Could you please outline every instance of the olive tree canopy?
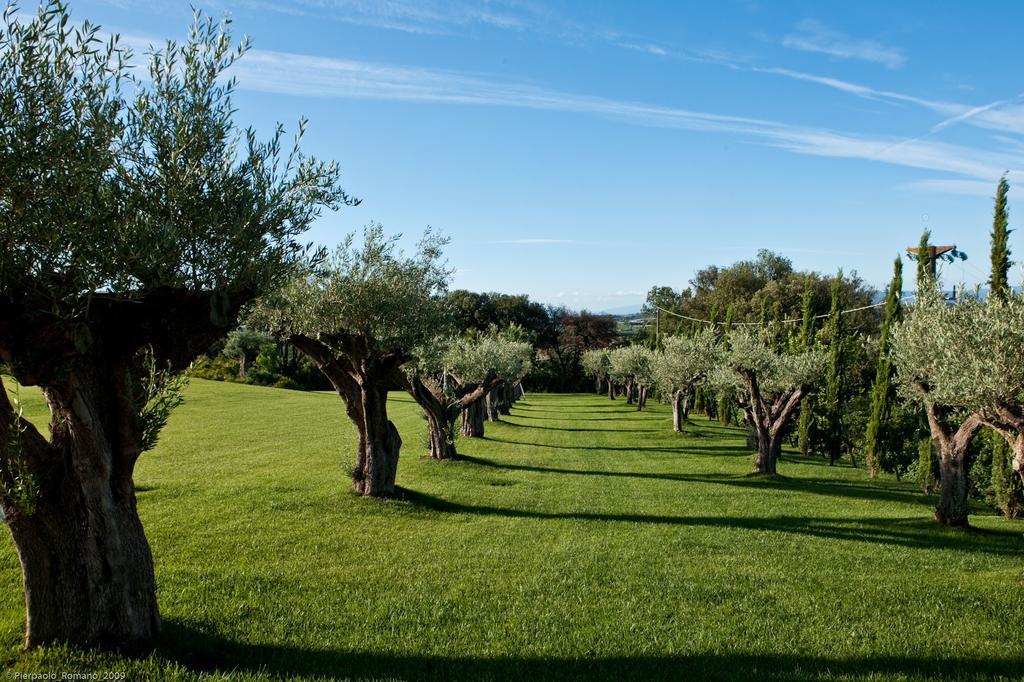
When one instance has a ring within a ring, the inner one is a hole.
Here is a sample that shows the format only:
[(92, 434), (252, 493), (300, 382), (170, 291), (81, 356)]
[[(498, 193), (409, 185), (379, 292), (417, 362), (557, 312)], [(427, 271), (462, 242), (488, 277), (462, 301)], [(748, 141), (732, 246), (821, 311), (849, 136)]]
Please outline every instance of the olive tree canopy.
[(401, 437), (386, 415), (387, 390), (401, 380), (399, 368), (414, 358), (413, 351), (449, 329), (449, 318), (444, 300), (451, 272), (443, 261), (442, 248), (448, 241), (427, 231), (411, 256), (398, 249), (399, 235), (386, 237), (380, 224), (371, 224), (364, 230), (361, 244), (351, 236), (317, 269), (301, 274), (275, 293), (262, 299), (253, 311), (251, 322), (292, 343), (318, 366), (346, 403), (347, 413), (359, 431), (360, 438), (353, 475), (354, 490), (366, 495), (385, 496), (394, 494)]
[(687, 418), (695, 387), (705, 382), (708, 376), (719, 363), (722, 350), (715, 330), (709, 328), (699, 331), (694, 337), (680, 336), (672, 336), (665, 338), (663, 350), (653, 356), (653, 375), (655, 382), (664, 394), (671, 398), (673, 409), (673, 427), (676, 432), (681, 432), (683, 423)]
[(919, 297), (902, 322), (894, 326), (892, 342), (893, 359), (901, 393), (924, 404), (932, 434), (939, 441), (941, 484), (937, 519), (948, 525), (966, 525), (968, 521), (966, 462), (968, 444), (981, 426), (987, 424), (998, 432), (1014, 447), (1014, 470), (1024, 477), (1024, 356), (1024, 301), (1017, 295), (993, 296), (983, 301), (963, 295), (955, 305), (945, 301), (936, 290)]
[[(338, 166), (304, 156), (299, 146), (303, 125), (289, 148), (281, 127), (265, 142), (234, 124), (233, 81), (223, 75), (248, 47), (233, 47), (228, 25), (197, 16), (185, 43), (169, 42), (149, 57), (148, 78), (134, 79), (131, 54), (87, 22), (76, 28), (62, 4), (43, 5), (34, 19), (22, 19), (8, 6), (0, 26), (0, 323), (0, 365), (23, 385), (40, 385), (52, 415), (49, 440), (21, 418), (0, 389), (0, 501), (21, 560), (26, 598), (28, 646), (54, 641), (89, 644), (147, 639), (160, 628), (151, 555), (137, 512), (132, 474), (139, 455), (153, 443), (170, 407), (177, 403), (175, 374), (235, 326), (240, 307), (285, 280), (311, 255), (298, 238), (323, 209), (356, 203), (338, 185)], [(13, 479), (32, 482), (18, 495), (8, 495)]]
[(655, 379), (653, 372), (653, 351), (641, 345), (631, 345), (612, 350), (609, 355), (610, 365), (610, 374), (618, 384), (625, 385), (626, 389), (627, 403), (632, 403), (635, 399), (638, 410), (643, 408), (647, 389), (654, 385)]
[(730, 332), (728, 349), (724, 355), (722, 365), (714, 372), (713, 381), (720, 387), (734, 390), (747, 419), (757, 438), (758, 450), (755, 465), (755, 472), (775, 474), (784, 431), (793, 413), (824, 371), (825, 355), (819, 350), (807, 350), (793, 354), (779, 352), (766, 336), (769, 332), (738, 329)]

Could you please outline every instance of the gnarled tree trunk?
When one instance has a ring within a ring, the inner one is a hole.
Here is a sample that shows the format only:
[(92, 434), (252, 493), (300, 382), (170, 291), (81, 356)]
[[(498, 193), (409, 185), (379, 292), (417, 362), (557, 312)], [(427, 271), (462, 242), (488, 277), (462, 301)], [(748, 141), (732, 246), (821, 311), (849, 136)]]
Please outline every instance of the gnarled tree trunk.
[(505, 382), (497, 389), (499, 394), (498, 409), (499, 413), (506, 415), (510, 414), (512, 405), (514, 401), (513, 395), (514, 391), (514, 388), (511, 382)]
[(781, 453), (782, 435), (787, 422), (811, 387), (806, 385), (794, 386), (773, 396), (762, 395), (756, 372), (747, 368), (741, 372), (747, 387), (746, 398), (739, 401), (753, 434), (756, 438), (757, 450), (754, 467), (754, 473), (777, 474), (777, 462)]
[(444, 412), (439, 414), (425, 411), (428, 423), (428, 435), (431, 458), (437, 460), (453, 460), (458, 458), (454, 440), (454, 425)]
[(687, 391), (678, 390), (673, 393), (672, 407), (673, 417), (673, 431), (680, 434), (683, 430), (683, 425), (686, 421), (688, 417), (690, 396)]
[(461, 435), (468, 437), (480, 438), (484, 436), (484, 408), (482, 399), (479, 399), (463, 407), (461, 411)]
[(925, 406), (930, 430), (934, 441), (938, 444), (939, 454), (940, 488), (938, 505), (935, 510), (935, 519), (944, 526), (957, 527), (967, 527), (969, 523), (968, 487), (967, 474), (967, 450), (971, 441), (981, 427), (983, 423), (978, 415), (972, 414), (965, 419), (955, 431), (949, 421), (953, 411), (950, 407), (927, 402)]
[(402, 374), (399, 378), (403, 379), (403, 386), (423, 409), (428, 425), (428, 438), (430, 457), (436, 460), (450, 460), (458, 457), (455, 445), (454, 430), (454, 421), (451, 410), (448, 405), (442, 388), (422, 379), (416, 375), (409, 377)]
[(497, 391), (500, 390), (496, 388), (487, 392), (484, 399), (484, 412), (487, 421), (494, 422), (500, 421), (500, 415), (498, 407), (498, 399)]
[(347, 414), (357, 429), (359, 438), (352, 476), (354, 491), (367, 496), (386, 497), (394, 495), (398, 463), (402, 440), (396, 428), (387, 416), (387, 389), (398, 377), (397, 368), (406, 360), (404, 356), (392, 354), (355, 360), (347, 356), (335, 353), (331, 348), (317, 340), (301, 335), (293, 335), (288, 339), (296, 348), (308, 356), (331, 383), (344, 402)]
[(43, 390), (52, 412), (51, 441), (47, 442), (34, 427), (19, 420), (4, 390), (0, 388), (0, 450), (6, 472), (15, 461), (29, 468), (38, 492), (29, 499), (3, 499), (3, 509), (22, 567), (26, 612), (26, 648), (51, 643), (98, 645), (143, 641), (152, 638), (160, 629), (152, 555), (137, 511), (132, 473), (142, 449), (138, 427), (138, 410), (131, 398), (132, 393), (126, 365), (91, 367), (83, 357), (75, 368), (64, 371), (58, 383), (44, 383)]
[(399, 456), (402, 440), (394, 424), (387, 417), (387, 382), (371, 375), (362, 377), (360, 382), (365, 440), (365, 459), (353, 472), (353, 484), (355, 491), (363, 495), (377, 497), (388, 497), (394, 495)]
[(777, 474), (777, 463), (781, 450), (781, 433), (758, 433), (757, 444), (758, 449), (754, 469), (754, 473), (773, 474)]
[(614, 383), (611, 378), (607, 378), (607, 395), (610, 400), (615, 400), (616, 396), (615, 393), (615, 387)]
[(634, 404), (634, 391), (635, 389), (633, 381), (629, 381), (626, 385), (626, 393), (625, 395), (626, 399), (625, 403), (630, 405)]

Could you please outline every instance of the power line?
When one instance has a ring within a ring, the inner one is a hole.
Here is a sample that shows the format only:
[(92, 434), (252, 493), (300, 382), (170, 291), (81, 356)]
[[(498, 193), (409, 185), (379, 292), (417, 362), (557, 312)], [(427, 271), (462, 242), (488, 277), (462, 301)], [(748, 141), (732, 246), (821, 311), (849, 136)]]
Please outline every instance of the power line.
[[(671, 315), (684, 319), (705, 324), (713, 324), (721, 326), (725, 326), (726, 322), (720, 322), (690, 317), (661, 307), (653, 304), (652, 307)], [(846, 314), (885, 306), (886, 302), (883, 301), (878, 303), (861, 307), (839, 311), (839, 314)], [(733, 322), (732, 325), (737, 326), (746, 325), (750, 326), (762, 324), (759, 322)], [(804, 318), (785, 319), (780, 321), (782, 323), (795, 323), (802, 322)], [(829, 313), (814, 316), (810, 319), (820, 319), (830, 317)], [(901, 297), (901, 301), (907, 300), (912, 297)]]

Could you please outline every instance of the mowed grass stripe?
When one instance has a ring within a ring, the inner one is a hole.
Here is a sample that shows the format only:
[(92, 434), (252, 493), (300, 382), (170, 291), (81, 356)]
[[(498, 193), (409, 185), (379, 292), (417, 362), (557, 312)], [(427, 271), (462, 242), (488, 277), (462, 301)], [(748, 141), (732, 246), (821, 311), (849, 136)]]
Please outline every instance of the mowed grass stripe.
[[(643, 413), (604, 396), (528, 394), (501, 423), (487, 424), (487, 439), (459, 441), (465, 461), (439, 464), (426, 459), (425, 423), (413, 401), (393, 393), (390, 410), (404, 440), (398, 480), (406, 499), (380, 502), (347, 493), (355, 436), (337, 396), (195, 381), (154, 451), (144, 455), (137, 472), (141, 515), (153, 547), (165, 631), (153, 652), (137, 657), (52, 650), (19, 655), (23, 608), (17, 559), (8, 537), (0, 548), (0, 629), (7, 666), (17, 670), (116, 669), (139, 678), (258, 677), (413, 679), (626, 678), (907, 679), (1021, 677), (1024, 659), (1019, 632), (1024, 631), (1024, 527), (977, 508), (971, 533), (938, 529), (930, 520), (930, 502), (905, 483), (866, 480), (865, 471), (786, 454), (777, 480), (748, 476), (752, 464), (742, 430), (694, 418), (684, 434), (672, 434), (669, 408), (652, 401)], [(36, 392), (21, 391), (30, 417), (45, 420), (45, 407)]]

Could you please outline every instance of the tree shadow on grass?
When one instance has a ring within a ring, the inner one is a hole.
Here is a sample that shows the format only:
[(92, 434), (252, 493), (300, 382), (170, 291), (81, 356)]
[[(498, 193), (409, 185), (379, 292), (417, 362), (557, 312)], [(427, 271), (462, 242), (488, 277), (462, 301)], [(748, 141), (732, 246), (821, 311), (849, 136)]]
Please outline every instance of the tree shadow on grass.
[[(751, 457), (755, 452), (744, 443), (732, 445), (719, 445), (682, 443), (678, 446), (670, 447), (580, 445), (568, 445), (506, 439), (485, 435), (484, 440), (511, 445), (583, 451), (650, 452), (685, 455), (730, 456)], [(678, 434), (661, 429), (572, 429), (534, 426), (507, 421), (500, 422), (512, 426), (558, 431), (586, 431), (612, 433), (645, 432), (655, 432), (662, 431), (667, 439), (676, 437), (701, 438), (715, 437), (713, 435), (697, 431), (685, 432)], [(848, 462), (837, 462), (831, 465), (824, 459), (803, 456), (790, 452), (784, 452), (780, 458), (780, 462), (811, 466), (828, 467), (832, 469), (853, 469)]]
[(402, 498), (418, 507), (435, 512), (516, 518), (635, 523), (777, 532), (820, 538), (890, 545), (914, 549), (933, 549), (980, 553), (1001, 556), (1020, 556), (1024, 546), (1019, 532), (982, 529), (958, 530), (943, 529), (929, 519), (898, 517), (889, 518), (855, 517), (846, 518), (781, 516), (763, 517), (719, 516), (681, 516), (587, 512), (555, 512), (470, 505), (450, 501), (416, 491), (403, 490)]
[(602, 476), (713, 484), (745, 488), (772, 489), (834, 497), (843, 497), (867, 500), (917, 504), (923, 501), (924, 497), (912, 490), (880, 486), (872, 483), (819, 478), (791, 478), (783, 476), (774, 476), (714, 474), (689, 474), (665, 472), (644, 472), (605, 470), (575, 469), (497, 462), (487, 459), (463, 454), (461, 459), (478, 465), (510, 470), (589, 476)]
[[(577, 432), (618, 433), (650, 433), (663, 431), (663, 429), (655, 428), (568, 428), (559, 427), (542, 426), (531, 424), (521, 424), (503, 419), (496, 423), (499, 423), (514, 427), (554, 431)], [(613, 420), (589, 420), (592, 421), (615, 421)]]
[(245, 673), (283, 677), (297, 676), (357, 679), (464, 680), (665, 680), (669, 679), (803, 681), (830, 679), (872, 679), (891, 677), (908, 680), (952, 679), (981, 680), (1001, 676), (1017, 678), (1024, 667), (1024, 656), (994, 659), (932, 655), (836, 657), (771, 653), (764, 654), (716, 652), (675, 655), (547, 657), (513, 656), (458, 656), (315, 649), (289, 644), (248, 644), (217, 633), (216, 624), (167, 619), (153, 655), (197, 673)]
[(585, 417), (583, 418), (563, 415), (559, 417), (546, 417), (527, 414), (521, 414), (514, 407), (510, 415), (519, 418), (528, 420), (553, 421), (565, 422), (596, 421), (602, 422), (615, 421), (621, 421), (620, 417), (612, 415), (601, 417)]
[(524, 407), (518, 404), (514, 405), (512, 410), (520, 412), (543, 413), (561, 415), (564, 420), (567, 413), (576, 414), (608, 414), (609, 412), (627, 414), (637, 412), (634, 405), (621, 404), (611, 405), (600, 407), (593, 407), (590, 409), (571, 409), (579, 406), (568, 404), (559, 404), (558, 409), (541, 409), (529, 407)]
[[(680, 446), (676, 447), (620, 446), (580, 445), (567, 445), (514, 440), (494, 437), (490, 435), (485, 435), (484, 440), (497, 443), (544, 449), (548, 448), (563, 450), (589, 451), (632, 452), (640, 453), (654, 452), (681, 455), (692, 454), (712, 453), (716, 451), (727, 452), (738, 455), (751, 456), (751, 451), (741, 446), (722, 446), (702, 445), (697, 448)], [(623, 431), (607, 430), (608, 433), (622, 433)], [(672, 437), (669, 432), (666, 437)]]

